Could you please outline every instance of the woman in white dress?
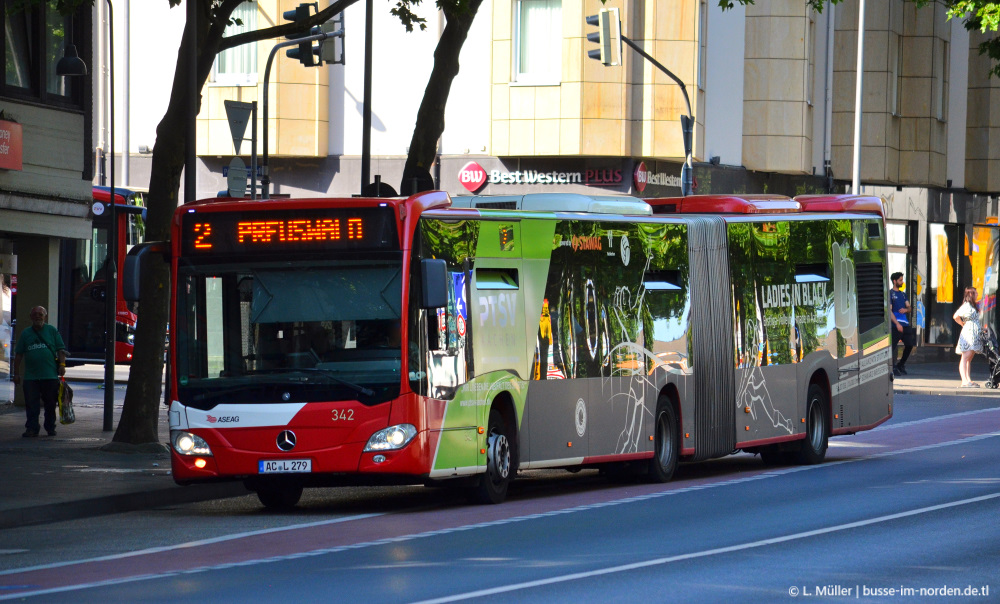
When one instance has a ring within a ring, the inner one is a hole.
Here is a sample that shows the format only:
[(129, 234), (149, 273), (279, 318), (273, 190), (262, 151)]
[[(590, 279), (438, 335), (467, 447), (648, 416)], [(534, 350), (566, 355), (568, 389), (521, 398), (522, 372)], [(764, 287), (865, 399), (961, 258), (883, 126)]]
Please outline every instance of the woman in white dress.
[(982, 329), (977, 302), (977, 291), (974, 287), (965, 288), (963, 303), (952, 317), (962, 327), (956, 348), (956, 353), (962, 355), (959, 364), (959, 370), (963, 388), (978, 388), (979, 384), (972, 382), (970, 374), (970, 365), (974, 354), (982, 352)]

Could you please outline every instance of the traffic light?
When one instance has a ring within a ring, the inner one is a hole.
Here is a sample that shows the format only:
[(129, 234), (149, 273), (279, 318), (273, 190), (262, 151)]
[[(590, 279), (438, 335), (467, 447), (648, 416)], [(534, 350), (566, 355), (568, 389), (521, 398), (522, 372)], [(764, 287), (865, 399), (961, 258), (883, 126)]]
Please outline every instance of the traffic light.
[(586, 24), (597, 26), (598, 30), (587, 34), (588, 41), (598, 43), (599, 48), (588, 50), (588, 57), (599, 60), (606, 66), (621, 65), (621, 31), (618, 7), (609, 9), (601, 9), (598, 15), (591, 15), (586, 17)]
[[(315, 60), (320, 54), (320, 47), (314, 47), (312, 41), (306, 41), (299, 44), (297, 48), (286, 50), (286, 56), (299, 60), (305, 66), (310, 67), (321, 64)], [(310, 5), (318, 11), (318, 3), (300, 3), (295, 9), (283, 12), (283, 19), (295, 22), (303, 21), (312, 16)], [(320, 29), (317, 25), (311, 30), (287, 35), (285, 39), (294, 40), (320, 33)]]
[(326, 33), (330, 36), (320, 42), (320, 57), (323, 63), (345, 65), (345, 40), (344, 13), (342, 12), (336, 15), (329, 21), (322, 24), (321, 28), (322, 32)]

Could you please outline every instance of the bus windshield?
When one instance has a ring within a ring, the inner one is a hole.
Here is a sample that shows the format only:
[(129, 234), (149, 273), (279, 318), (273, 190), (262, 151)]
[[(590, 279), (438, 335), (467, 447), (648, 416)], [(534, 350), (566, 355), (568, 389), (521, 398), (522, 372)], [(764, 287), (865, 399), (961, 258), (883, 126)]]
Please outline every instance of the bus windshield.
[(398, 396), (401, 377), (400, 309), (402, 297), (401, 254), (389, 261), (324, 264), (291, 268), (285, 263), (247, 265), (242, 263), (182, 267), (179, 271), (175, 337), (178, 392), (182, 404), (207, 410), (221, 403), (266, 403), (357, 400), (369, 406)]

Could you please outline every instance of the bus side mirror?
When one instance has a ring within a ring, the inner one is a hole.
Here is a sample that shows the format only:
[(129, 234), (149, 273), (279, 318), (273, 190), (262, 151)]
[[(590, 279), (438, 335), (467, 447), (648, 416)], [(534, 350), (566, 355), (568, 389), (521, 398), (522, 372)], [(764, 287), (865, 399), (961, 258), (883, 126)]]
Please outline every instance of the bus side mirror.
[(145, 256), (151, 255), (160, 255), (165, 262), (169, 257), (169, 245), (165, 242), (147, 242), (135, 246), (129, 251), (124, 261), (123, 273), (121, 277), (121, 289), (124, 300), (128, 302), (138, 302), (140, 297), (140, 282), (141, 272), (140, 267)]
[(448, 303), (448, 274), (445, 260), (437, 259), (422, 259), (421, 264), (421, 308), (428, 309), (446, 307)]

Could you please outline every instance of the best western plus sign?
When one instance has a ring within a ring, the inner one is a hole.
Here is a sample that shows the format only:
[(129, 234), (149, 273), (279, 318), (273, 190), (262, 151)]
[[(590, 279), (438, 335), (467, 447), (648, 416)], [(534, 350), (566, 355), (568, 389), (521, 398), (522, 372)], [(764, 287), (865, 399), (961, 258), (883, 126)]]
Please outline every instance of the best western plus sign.
[(526, 185), (549, 185), (580, 184), (596, 186), (618, 185), (622, 183), (622, 169), (587, 169), (583, 171), (558, 171), (519, 170), (510, 172), (503, 170), (493, 170), (488, 172), (475, 161), (470, 161), (459, 171), (458, 178), (460, 183), (469, 191), (475, 193), (488, 183), (495, 184)]
[(487, 173), (476, 161), (470, 161), (459, 171), (459, 181), (466, 189), (473, 193), (477, 192), (487, 181)]

